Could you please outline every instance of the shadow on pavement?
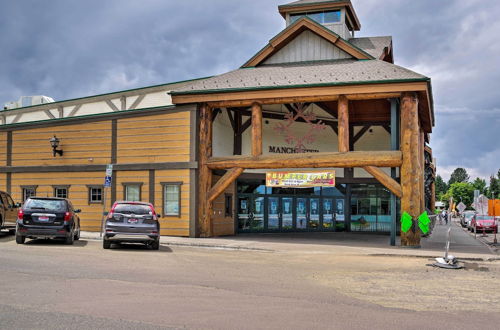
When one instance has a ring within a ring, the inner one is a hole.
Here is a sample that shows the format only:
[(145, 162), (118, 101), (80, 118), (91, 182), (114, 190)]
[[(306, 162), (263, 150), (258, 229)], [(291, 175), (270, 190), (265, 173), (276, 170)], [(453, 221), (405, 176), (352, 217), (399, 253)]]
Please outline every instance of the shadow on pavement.
[(154, 251), (152, 250), (147, 246), (141, 243), (112, 243), (110, 251), (128, 251), (126, 252), (134, 251), (139, 252), (146, 251), (151, 252), (170, 253), (173, 251), (168, 247), (160, 245), (160, 246), (159, 250)]
[(69, 248), (76, 247), (83, 247), (87, 245), (89, 243), (85, 240), (81, 240), (75, 241), (73, 245), (66, 245), (63, 239), (27, 239), (24, 244), (24, 245), (41, 246), (64, 246)]
[[(300, 244), (309, 245), (313, 244), (318, 245), (332, 245), (347, 246), (351, 245), (355, 246), (379, 248), (385, 248), (390, 247), (390, 238), (389, 234), (377, 233), (357, 233), (349, 232), (312, 233), (281, 233), (277, 234), (269, 233), (247, 234), (238, 234), (240, 235), (224, 238), (225, 237), (216, 238), (222, 240), (226, 239), (240, 241), (250, 241), (272, 243), (295, 244)], [(397, 237), (397, 244), (399, 244), (399, 237)]]
[(0, 231), (0, 242), (7, 242), (11, 241), (15, 239), (14, 233), (10, 233), (9, 231)]

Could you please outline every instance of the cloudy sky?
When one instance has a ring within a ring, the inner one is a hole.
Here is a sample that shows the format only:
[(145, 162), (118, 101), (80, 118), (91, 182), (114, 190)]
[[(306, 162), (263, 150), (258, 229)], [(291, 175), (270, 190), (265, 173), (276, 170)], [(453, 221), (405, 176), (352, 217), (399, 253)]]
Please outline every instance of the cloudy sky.
[[(0, 38), (2, 49), (0, 53), (0, 104), (18, 99), (18, 96), (43, 94), (61, 100), (219, 74), (237, 68), (266, 44), (268, 40), (284, 28), (284, 21), (277, 11), (277, 5), (290, 2), (285, 0), (122, 0), (0, 0)], [(395, 63), (431, 77), (433, 81), (436, 117), (437, 122), (431, 140), (438, 166), (438, 171), (446, 180), (455, 167), (465, 167), (473, 178), (477, 176), (487, 178), (500, 168), (500, 19), (500, 0), (352, 0), (363, 27), (358, 36), (392, 35), (394, 39)]]

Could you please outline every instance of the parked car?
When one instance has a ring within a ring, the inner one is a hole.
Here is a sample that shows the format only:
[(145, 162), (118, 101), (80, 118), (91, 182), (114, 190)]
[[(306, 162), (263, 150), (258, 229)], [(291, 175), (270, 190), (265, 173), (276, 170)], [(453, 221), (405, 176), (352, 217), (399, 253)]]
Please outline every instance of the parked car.
[(103, 241), (103, 249), (109, 249), (112, 243), (142, 243), (154, 250), (159, 250), (160, 234), (160, 225), (158, 219), (161, 217), (155, 211), (154, 206), (150, 203), (124, 201), (114, 202), (111, 210), (107, 215), (105, 226), (105, 231)]
[(474, 231), (474, 227), (476, 230), (476, 232), (490, 231), (494, 232), (497, 228), (497, 225), (495, 217), (486, 215), (476, 215), (472, 218), (471, 223), (471, 231)]
[(80, 219), (77, 214), (82, 210), (75, 209), (69, 200), (63, 198), (47, 197), (32, 197), (27, 199), (23, 206), (18, 212), (16, 234), (16, 243), (23, 244), (26, 238), (36, 239), (37, 238), (63, 238), (66, 244), (72, 245), (75, 240), (79, 240), (80, 236)]
[(0, 191), (0, 230), (8, 230), (13, 233), (15, 232), (18, 209), (20, 207), (20, 203), (15, 203), (10, 195), (6, 192)]
[(475, 211), (464, 211), (462, 215), (463, 215), (460, 219), (461, 226), (465, 228), (466, 227), (468, 227), (472, 218), (476, 213)]

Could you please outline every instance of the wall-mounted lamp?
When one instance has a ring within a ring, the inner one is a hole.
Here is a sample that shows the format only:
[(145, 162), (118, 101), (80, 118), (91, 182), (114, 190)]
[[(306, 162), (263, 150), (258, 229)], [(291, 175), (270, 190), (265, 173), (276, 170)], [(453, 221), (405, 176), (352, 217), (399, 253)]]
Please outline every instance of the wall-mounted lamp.
[(50, 139), (50, 143), (53, 149), (53, 155), (55, 158), (57, 153), (58, 154), (61, 156), (63, 156), (63, 150), (59, 150), (57, 149), (59, 146), (60, 141), (54, 134), (54, 137)]

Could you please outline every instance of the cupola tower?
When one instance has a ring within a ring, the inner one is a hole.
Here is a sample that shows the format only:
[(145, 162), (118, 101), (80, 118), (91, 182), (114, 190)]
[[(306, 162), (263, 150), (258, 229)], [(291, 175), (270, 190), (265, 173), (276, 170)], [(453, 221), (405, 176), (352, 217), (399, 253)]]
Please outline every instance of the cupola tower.
[(350, 0), (299, 0), (291, 3), (279, 6), (279, 13), (285, 18), (287, 26), (291, 25), (297, 20), (305, 16), (321, 24), (336, 33), (344, 39), (348, 40), (355, 37), (355, 31), (359, 31), (361, 27), (360, 23)]

